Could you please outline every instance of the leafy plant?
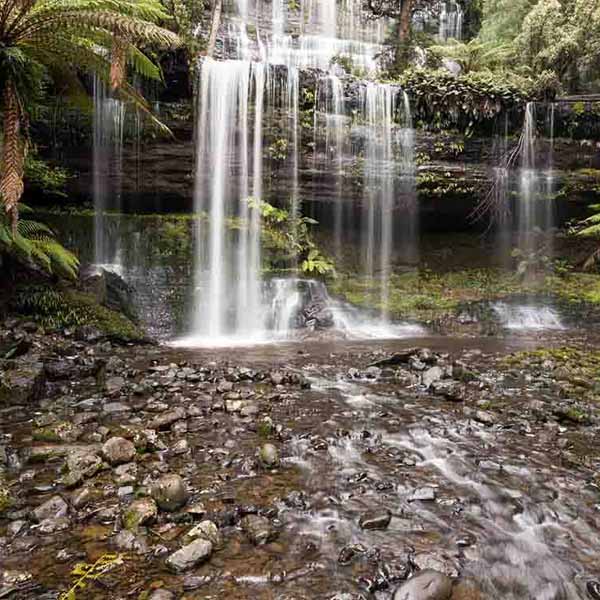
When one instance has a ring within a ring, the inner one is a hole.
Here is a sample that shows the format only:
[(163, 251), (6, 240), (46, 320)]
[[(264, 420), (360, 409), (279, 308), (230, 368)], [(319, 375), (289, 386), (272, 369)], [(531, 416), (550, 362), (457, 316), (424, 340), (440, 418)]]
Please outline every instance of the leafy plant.
[(77, 563), (70, 573), (76, 578), (70, 589), (60, 595), (58, 600), (77, 600), (76, 591), (84, 590), (89, 583), (100, 579), (101, 576), (114, 567), (124, 564), (124, 557), (120, 554), (103, 554), (94, 564), (82, 563)]
[(496, 41), (482, 41), (476, 38), (466, 42), (455, 40), (443, 45), (430, 46), (429, 51), (442, 58), (453, 60), (461, 66), (462, 71), (466, 74), (475, 71), (488, 70), (492, 70), (507, 63), (512, 57), (513, 53), (513, 48), (509, 45), (504, 45), (500, 44)]
[[(578, 236), (596, 238), (600, 240), (600, 204), (590, 205), (590, 209), (594, 211), (594, 214), (585, 219), (580, 223), (581, 227), (576, 232)], [(584, 263), (584, 269), (591, 270), (600, 263), (600, 244), (597, 249), (593, 251)]]
[(134, 102), (138, 108), (153, 118), (150, 108), (134, 87), (126, 83), (127, 67), (147, 78), (161, 79), (161, 69), (139, 49), (140, 45), (154, 45), (158, 47), (177, 47), (180, 39), (173, 33), (157, 25), (161, 21), (166, 21), (169, 17), (158, 0), (42, 0), (22, 2), (18, 0), (1, 0), (0, 5), (0, 83), (3, 126), (2, 160), (0, 172), (0, 195), (10, 219), (14, 238), (17, 234), (18, 204), (22, 195), (25, 160), (29, 146), (28, 123), (40, 96), (43, 85), (51, 81), (66, 96), (76, 97), (86, 95), (78, 74), (84, 72), (93, 73), (109, 84), (113, 93), (120, 95), (123, 100)]
[[(75, 255), (63, 247), (56, 239), (54, 232), (46, 225), (35, 220), (21, 219), (17, 222), (16, 231), (12, 228), (7, 215), (4, 211), (0, 211), (0, 252), (12, 257), (18, 262), (30, 265), (36, 265), (48, 273), (61, 277), (72, 279), (76, 278), (79, 265), (79, 261)], [(22, 206), (23, 213), (31, 210), (26, 207)]]
[(302, 263), (301, 268), (304, 273), (324, 275), (334, 272), (334, 266), (332, 262), (321, 254), (317, 248), (313, 248), (309, 250), (307, 258)]
[(28, 186), (40, 190), (44, 193), (62, 197), (66, 197), (64, 187), (69, 177), (67, 170), (57, 166), (51, 166), (44, 161), (31, 154), (26, 157), (24, 169), (24, 178)]

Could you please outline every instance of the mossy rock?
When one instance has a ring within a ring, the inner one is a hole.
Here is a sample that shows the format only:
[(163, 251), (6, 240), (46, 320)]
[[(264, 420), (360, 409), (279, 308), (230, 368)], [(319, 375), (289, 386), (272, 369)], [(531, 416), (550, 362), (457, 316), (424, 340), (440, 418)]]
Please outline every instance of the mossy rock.
[(95, 297), (91, 294), (63, 287), (40, 284), (18, 286), (13, 295), (10, 308), (18, 315), (26, 316), (35, 321), (48, 330), (75, 329), (86, 327), (96, 328), (104, 338), (120, 343), (148, 341), (145, 334), (133, 321), (124, 315), (98, 303)]

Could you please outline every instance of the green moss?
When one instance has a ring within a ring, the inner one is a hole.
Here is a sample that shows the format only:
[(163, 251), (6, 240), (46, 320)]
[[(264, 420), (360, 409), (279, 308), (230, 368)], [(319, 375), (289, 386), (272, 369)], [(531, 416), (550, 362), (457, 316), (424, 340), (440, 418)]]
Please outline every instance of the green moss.
[(3, 476), (0, 473), (0, 514), (9, 509), (14, 503), (13, 499), (9, 491), (8, 485)]
[[(435, 273), (425, 270), (393, 275), (390, 282), (389, 304), (386, 308), (392, 316), (429, 320), (452, 314), (465, 303), (506, 298), (516, 295), (535, 295), (552, 297), (569, 305), (578, 306), (585, 304), (600, 307), (600, 275), (579, 273), (566, 273), (562, 275), (541, 276), (535, 280), (523, 282), (514, 272), (496, 269), (468, 269), (443, 273)], [(359, 306), (376, 309), (382, 309), (378, 282), (366, 280), (352, 274), (341, 274), (329, 284), (332, 292)]]
[(96, 328), (109, 338), (118, 341), (140, 341), (144, 339), (144, 335), (140, 328), (123, 315), (98, 304), (92, 295), (67, 288), (64, 289), (37, 284), (18, 287), (11, 302), (11, 307), (15, 313), (31, 318), (47, 329), (53, 329), (75, 328), (83, 326), (92, 326)]

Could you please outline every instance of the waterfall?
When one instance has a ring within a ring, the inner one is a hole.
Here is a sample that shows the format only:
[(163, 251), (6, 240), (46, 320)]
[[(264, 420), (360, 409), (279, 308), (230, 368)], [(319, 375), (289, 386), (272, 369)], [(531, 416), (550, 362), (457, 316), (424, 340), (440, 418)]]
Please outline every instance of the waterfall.
[[(260, 210), (248, 195), (249, 145), (248, 125), (250, 93), (254, 92), (254, 147), (252, 173), (252, 196), (255, 201), (262, 197), (262, 103), (264, 87), (264, 70), (262, 65), (239, 60), (215, 61), (206, 58), (200, 68), (199, 128), (196, 171), (195, 207), (197, 217), (196, 236), (195, 288), (198, 298), (194, 303), (193, 335), (219, 340), (235, 332), (252, 337), (262, 333), (260, 246)], [(239, 219), (239, 232), (231, 231), (234, 219)], [(238, 177), (230, 176), (236, 168)]]
[(93, 82), (93, 196), (95, 213), (94, 220), (94, 261), (96, 265), (113, 266), (119, 263), (118, 235), (110, 229), (119, 222), (106, 216), (108, 210), (118, 211), (121, 206), (121, 195), (124, 123), (125, 107), (124, 103), (111, 97), (105, 83), (96, 76)]
[(520, 142), (519, 202), (518, 217), (518, 246), (522, 254), (526, 257), (531, 257), (536, 253), (542, 252), (546, 254), (550, 252), (551, 232), (554, 220), (551, 194), (553, 185), (552, 172), (553, 118), (551, 105), (550, 112), (551, 129), (550, 136), (550, 149), (547, 155), (548, 164), (543, 172), (538, 165), (539, 152), (537, 134), (537, 113), (535, 103), (529, 102), (526, 106), (524, 121)]
[(362, 223), (363, 268), (366, 276), (373, 284), (377, 278), (382, 315), (386, 315), (389, 296), (389, 278), (390, 274), (393, 225), (393, 206), (395, 194), (395, 166), (392, 150), (392, 121), (395, 110), (395, 89), (392, 85), (369, 82), (361, 89), (363, 118), (366, 126), (366, 146), (364, 154), (364, 186), (365, 190)]
[(446, 41), (450, 39), (462, 40), (462, 30), (464, 17), (464, 13), (461, 5), (457, 2), (451, 2), (441, 1), (439, 20), (439, 28), (438, 37), (440, 41)]
[[(331, 307), (335, 304), (317, 285), (298, 278), (263, 277), (261, 249), (261, 201), (266, 200), (288, 209), (293, 228), (301, 215), (301, 130), (300, 93), (301, 71), (315, 67), (324, 71), (316, 88), (315, 130), (324, 117), (325, 157), (335, 179), (334, 238), (335, 252), (340, 256), (345, 217), (353, 217), (342, 194), (346, 124), (350, 122), (344, 99), (343, 74), (350, 70), (374, 75), (386, 26), (368, 21), (359, 0), (323, 1), (301, 0), (298, 7), (276, 0), (264, 11), (259, 3), (250, 8), (245, 0), (237, 0), (237, 16), (223, 30), (226, 36), (222, 48), (227, 58), (217, 61), (207, 57), (200, 65), (197, 104), (196, 135), (194, 292), (191, 335), (187, 342), (214, 344), (286, 338), (299, 323), (305, 323), (306, 302)], [(402, 216), (398, 237), (414, 251), (416, 217), (413, 131), (407, 94), (397, 106), (400, 90), (394, 86), (370, 82), (363, 86), (360, 119), (363, 125), (365, 208), (367, 215), (364, 228), (365, 274), (378, 290), (381, 319), (377, 323), (381, 333), (392, 330), (386, 325), (397, 209)], [(280, 190), (270, 169), (278, 166), (272, 159), (263, 164), (263, 145), (271, 143), (275, 134), (285, 143), (285, 156), (278, 159), (289, 175), (287, 188)], [(345, 330), (349, 328), (347, 316), (345, 322), (333, 321)], [(263, 27), (265, 19), (271, 22), (270, 30)], [(297, 231), (291, 230), (292, 242), (297, 239)]]

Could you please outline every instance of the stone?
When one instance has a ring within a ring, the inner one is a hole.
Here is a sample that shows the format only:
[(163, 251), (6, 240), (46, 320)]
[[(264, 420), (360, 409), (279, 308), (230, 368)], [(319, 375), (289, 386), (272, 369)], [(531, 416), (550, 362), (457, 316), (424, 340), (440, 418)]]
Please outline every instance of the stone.
[(42, 534), (50, 534), (65, 530), (70, 527), (70, 518), (62, 516), (60, 517), (43, 519), (37, 527), (37, 531)]
[(241, 521), (241, 525), (242, 529), (250, 541), (256, 546), (264, 545), (275, 537), (274, 532), (268, 519), (261, 516), (251, 514), (244, 517)]
[(444, 375), (444, 372), (442, 368), (438, 366), (434, 366), (422, 372), (421, 381), (423, 386), (428, 389), (436, 382), (442, 379)]
[(194, 539), (198, 538), (210, 541), (214, 548), (218, 548), (222, 546), (222, 537), (215, 523), (209, 520), (204, 520), (187, 532), (186, 537), (188, 539)]
[(364, 530), (386, 529), (391, 521), (391, 512), (388, 510), (383, 510), (379, 511), (373, 511), (366, 513), (359, 518), (359, 526)]
[(32, 516), (33, 520), (39, 523), (46, 519), (55, 519), (61, 517), (67, 516), (69, 509), (68, 505), (60, 495), (55, 495), (32, 511)]
[(414, 577), (402, 584), (394, 593), (392, 600), (448, 600), (452, 594), (452, 582), (448, 576), (433, 570), (426, 570), (417, 573)]
[(173, 571), (179, 573), (193, 568), (199, 564), (207, 560), (211, 555), (213, 548), (212, 543), (204, 539), (197, 539), (179, 549), (166, 559), (166, 565)]
[(279, 454), (277, 448), (273, 444), (269, 443), (264, 443), (259, 451), (259, 458), (262, 465), (267, 468), (274, 468), (278, 466), (279, 462)]
[(161, 477), (152, 487), (151, 493), (159, 508), (166, 511), (174, 511), (184, 506), (188, 498), (188, 493), (182, 478), (176, 474), (166, 474)]
[(39, 399), (42, 395), (46, 385), (46, 376), (43, 363), (37, 359), (34, 358), (26, 360), (4, 361), (0, 370), (0, 405), (5, 404), (9, 404), (13, 405), (33, 402)]
[(127, 529), (132, 530), (144, 525), (149, 525), (155, 521), (158, 513), (157, 505), (154, 499), (149, 497), (145, 497), (136, 500), (129, 505), (124, 514), (124, 525)]
[(464, 387), (458, 382), (451, 380), (441, 381), (434, 381), (428, 389), (437, 396), (441, 396), (447, 400), (458, 402), (464, 400)]
[(157, 415), (150, 423), (148, 428), (158, 430), (162, 430), (170, 428), (173, 423), (186, 418), (186, 410), (182, 407), (177, 407)]
[(414, 489), (408, 498), (408, 502), (417, 501), (433, 501), (436, 497), (436, 493), (434, 488), (425, 486), (424, 487), (416, 488)]
[(83, 508), (91, 502), (94, 498), (94, 494), (92, 490), (88, 487), (84, 486), (73, 493), (71, 497), (71, 504), (75, 509), (79, 509)]
[(106, 460), (112, 465), (118, 465), (130, 462), (136, 457), (136, 450), (134, 445), (132, 442), (121, 437), (112, 437), (107, 440), (102, 447), (102, 453)]
[(176, 595), (172, 592), (168, 590), (164, 589), (157, 589), (152, 592), (148, 598), (148, 600), (176, 600)]
[(74, 487), (78, 485), (88, 478), (94, 475), (103, 468), (103, 463), (100, 457), (95, 452), (82, 449), (74, 449), (68, 452), (66, 462), (67, 468), (67, 472), (63, 478), (63, 484), (68, 487)]
[(431, 552), (420, 552), (411, 557), (411, 564), (420, 571), (424, 571), (428, 570), (438, 572), (450, 577), (457, 577), (459, 573), (459, 570), (456, 564), (450, 559), (441, 554), (435, 554)]
[(138, 554), (146, 554), (149, 550), (148, 542), (144, 536), (139, 536), (128, 530), (121, 530), (112, 540), (111, 542), (117, 549), (125, 551), (132, 551)]
[(125, 379), (120, 376), (115, 376), (107, 379), (105, 383), (105, 389), (108, 395), (115, 395), (119, 393), (124, 387), (126, 383)]

